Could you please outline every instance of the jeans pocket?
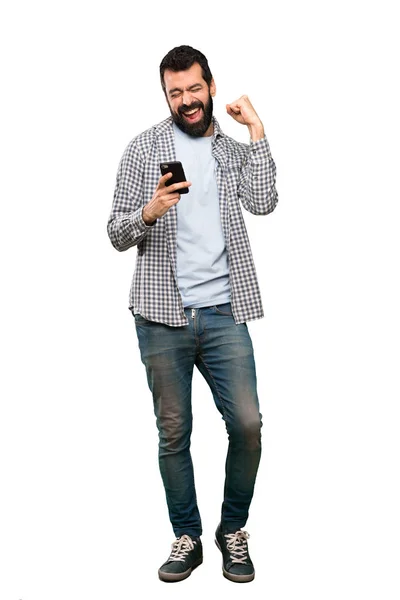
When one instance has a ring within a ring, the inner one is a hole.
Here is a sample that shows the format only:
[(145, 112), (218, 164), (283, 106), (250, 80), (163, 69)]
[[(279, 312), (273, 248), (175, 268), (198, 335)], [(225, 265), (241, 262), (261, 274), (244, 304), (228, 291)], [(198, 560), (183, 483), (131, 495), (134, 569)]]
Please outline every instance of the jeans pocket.
[(133, 314), (135, 321), (136, 324), (146, 324), (151, 323), (141, 315), (138, 313), (134, 313), (136, 314)]
[(231, 304), (229, 303), (224, 303), (226, 304), (222, 304), (213, 306), (215, 313), (220, 315), (232, 317), (233, 315), (232, 316)]

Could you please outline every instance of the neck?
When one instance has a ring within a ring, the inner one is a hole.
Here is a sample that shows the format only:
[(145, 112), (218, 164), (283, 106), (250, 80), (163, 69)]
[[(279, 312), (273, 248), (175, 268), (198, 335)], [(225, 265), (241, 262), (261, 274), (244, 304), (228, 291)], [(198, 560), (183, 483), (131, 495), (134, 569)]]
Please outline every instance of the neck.
[(214, 131), (214, 126), (212, 120), (210, 124), (210, 125), (206, 132), (204, 133), (202, 137), (208, 137), (213, 135)]

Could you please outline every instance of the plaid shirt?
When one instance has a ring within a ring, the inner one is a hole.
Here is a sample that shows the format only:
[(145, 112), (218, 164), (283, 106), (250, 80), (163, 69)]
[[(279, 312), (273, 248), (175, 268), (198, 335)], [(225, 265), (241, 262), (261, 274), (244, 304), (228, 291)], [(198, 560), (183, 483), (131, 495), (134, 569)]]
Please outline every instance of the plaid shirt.
[[(122, 157), (118, 170), (112, 210), (108, 223), (108, 233), (113, 246), (119, 251), (124, 251), (133, 246), (137, 246), (136, 265), (130, 292), (129, 306), (134, 313), (140, 313), (144, 318), (172, 326), (182, 326), (188, 324), (177, 282), (176, 265), (177, 215), (176, 205), (172, 206), (163, 217), (150, 226), (146, 225), (142, 217), (142, 209), (152, 198), (160, 177), (160, 162), (176, 161), (172, 116), (135, 137), (128, 145)], [(233, 317), (236, 324), (263, 317), (262, 303), (249, 241), (240, 205), (253, 214), (268, 214), (274, 210), (279, 197), (275, 188), (275, 167), (266, 138), (249, 144), (240, 143), (223, 134), (217, 121), (213, 118), (214, 130), (212, 142), (212, 153), (216, 160), (216, 177), (219, 194), (221, 222), (229, 260), (229, 276)]]

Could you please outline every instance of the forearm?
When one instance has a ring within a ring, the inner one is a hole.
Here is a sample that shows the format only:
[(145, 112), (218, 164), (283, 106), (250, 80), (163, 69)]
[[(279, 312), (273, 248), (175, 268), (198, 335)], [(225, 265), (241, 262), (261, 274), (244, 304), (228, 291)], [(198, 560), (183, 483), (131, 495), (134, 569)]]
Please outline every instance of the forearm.
[(137, 245), (148, 233), (152, 228), (143, 217), (143, 207), (144, 203), (143, 194), (144, 183), (143, 178), (143, 172), (144, 158), (138, 148), (134, 139), (126, 149), (120, 162), (118, 170), (111, 214), (107, 226), (108, 235), (113, 246), (119, 251), (124, 251), (133, 246)]
[(129, 213), (112, 214), (109, 220), (107, 228), (110, 240), (115, 249), (121, 252), (126, 250), (133, 246), (137, 245), (148, 233), (152, 229), (152, 225), (147, 225), (143, 219), (143, 209), (141, 207)]
[(261, 121), (260, 120), (257, 124), (248, 125), (249, 134), (250, 134), (251, 141), (256, 142), (261, 140), (265, 137), (265, 133), (263, 125)]
[(278, 194), (276, 188), (276, 169), (266, 137), (264, 136), (261, 140), (251, 141), (249, 149), (249, 156), (246, 165), (243, 169), (239, 189), (239, 196), (246, 210), (253, 214), (264, 215), (271, 213), (275, 208), (278, 201)]

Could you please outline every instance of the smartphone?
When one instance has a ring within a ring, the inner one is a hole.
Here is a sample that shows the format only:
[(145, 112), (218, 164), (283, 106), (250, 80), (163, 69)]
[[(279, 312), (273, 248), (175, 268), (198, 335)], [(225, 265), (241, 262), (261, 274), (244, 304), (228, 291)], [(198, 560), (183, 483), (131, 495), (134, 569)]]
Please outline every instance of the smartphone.
[[(177, 183), (187, 181), (183, 168), (181, 161), (173, 161), (171, 162), (166, 162), (160, 163), (160, 167), (162, 175), (170, 172), (174, 175), (167, 181), (165, 185), (168, 186)], [(184, 194), (189, 192), (189, 188), (186, 187), (176, 190), (179, 194)]]

